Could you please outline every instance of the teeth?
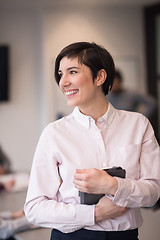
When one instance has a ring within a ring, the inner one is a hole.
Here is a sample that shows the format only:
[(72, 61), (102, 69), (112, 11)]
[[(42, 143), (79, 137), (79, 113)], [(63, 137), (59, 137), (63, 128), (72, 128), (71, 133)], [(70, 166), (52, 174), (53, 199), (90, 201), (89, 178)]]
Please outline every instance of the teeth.
[(78, 92), (78, 90), (73, 90), (71, 91), (67, 91), (65, 94), (68, 96), (74, 94)]

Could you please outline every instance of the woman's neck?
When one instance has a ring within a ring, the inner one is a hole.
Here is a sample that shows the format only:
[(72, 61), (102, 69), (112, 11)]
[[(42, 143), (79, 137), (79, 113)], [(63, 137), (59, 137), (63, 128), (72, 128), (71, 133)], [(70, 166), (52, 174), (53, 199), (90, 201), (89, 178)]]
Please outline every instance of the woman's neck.
[(92, 117), (95, 121), (95, 122), (107, 112), (108, 108), (108, 101), (107, 101), (105, 96), (102, 98), (98, 100), (100, 101), (95, 101), (95, 103), (91, 106), (87, 106), (84, 108), (79, 108), (80, 111), (85, 115)]

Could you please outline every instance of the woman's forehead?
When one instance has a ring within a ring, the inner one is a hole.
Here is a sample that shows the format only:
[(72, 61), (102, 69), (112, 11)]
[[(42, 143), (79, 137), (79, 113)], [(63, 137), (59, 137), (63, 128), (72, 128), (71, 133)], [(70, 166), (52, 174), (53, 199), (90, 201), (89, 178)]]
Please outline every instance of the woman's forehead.
[(78, 57), (73, 58), (63, 57), (60, 62), (59, 67), (60, 70), (63, 69), (74, 67), (79, 67), (83, 65), (79, 62)]

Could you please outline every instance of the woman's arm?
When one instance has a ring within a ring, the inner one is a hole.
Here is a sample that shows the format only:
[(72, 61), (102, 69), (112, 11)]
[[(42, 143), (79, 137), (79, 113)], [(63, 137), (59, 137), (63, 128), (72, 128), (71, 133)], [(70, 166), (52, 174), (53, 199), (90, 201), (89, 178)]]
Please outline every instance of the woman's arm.
[[(87, 225), (94, 225), (95, 222), (94, 217), (94, 206), (88, 206), (79, 204), (77, 199), (74, 197), (78, 196), (78, 191), (74, 189), (73, 184), (68, 186), (66, 182), (64, 184), (59, 171), (59, 163), (56, 156), (55, 150), (55, 143), (53, 139), (50, 135), (51, 129), (47, 128), (42, 134), (36, 149), (31, 171), (29, 184), (25, 206), (25, 212), (26, 216), (31, 223), (37, 225), (50, 228), (55, 228), (60, 230), (64, 232), (77, 230)], [(63, 187), (62, 193), (59, 192), (62, 185)], [(67, 201), (68, 197), (70, 199)]]
[[(160, 195), (160, 149), (154, 135), (153, 130), (149, 122), (148, 123), (143, 137), (143, 141), (141, 145), (141, 152), (139, 161), (140, 169), (139, 175), (139, 179), (123, 179), (109, 176), (106, 172), (101, 170), (95, 169), (89, 169), (77, 170), (75, 174), (74, 185), (81, 191), (91, 193), (98, 193), (109, 194), (113, 196), (112, 201), (116, 204), (123, 207), (133, 208), (140, 207), (148, 207), (153, 205), (158, 199)], [(128, 159), (128, 161), (132, 161), (132, 159)]]
[[(72, 174), (75, 170), (71, 170), (70, 178), (64, 181), (59, 168), (59, 164), (62, 164), (56, 159), (59, 159), (55, 152), (55, 144), (54, 140), (50, 136), (49, 132), (52, 131), (45, 130), (40, 139), (36, 150), (33, 162), (32, 167), (26, 201), (25, 206), (25, 214), (28, 219), (32, 224), (50, 228), (55, 228), (61, 231), (66, 232), (73, 231), (82, 228), (86, 226), (90, 226), (94, 225), (99, 213), (100, 208), (96, 210), (98, 210), (96, 216), (95, 213), (95, 205), (90, 206), (81, 204), (79, 202), (78, 190), (74, 186), (73, 181)], [(111, 218), (115, 216), (115, 212), (110, 210), (109, 214), (104, 218)], [(108, 206), (114, 206), (115, 204), (108, 200)], [(118, 211), (117, 215), (118, 217), (120, 213)], [(63, 174), (67, 175), (65, 172)]]

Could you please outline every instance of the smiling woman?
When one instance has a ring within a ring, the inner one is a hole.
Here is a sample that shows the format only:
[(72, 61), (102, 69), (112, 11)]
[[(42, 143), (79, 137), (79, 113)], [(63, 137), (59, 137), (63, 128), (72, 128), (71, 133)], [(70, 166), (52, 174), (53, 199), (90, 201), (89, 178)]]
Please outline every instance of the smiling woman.
[[(63, 49), (56, 58), (55, 69), (55, 78), (60, 88), (65, 95), (67, 100), (67, 104), (75, 107), (74, 111), (69, 115), (49, 124), (44, 130), (40, 138), (35, 154), (32, 167), (29, 186), (25, 206), (25, 213), (29, 221), (34, 224), (52, 229), (51, 240), (65, 239), (94, 240), (115, 240), (119, 239), (128, 240), (138, 240), (138, 229), (142, 224), (142, 219), (140, 211), (140, 207), (146, 207), (151, 206), (156, 202), (160, 195), (160, 149), (156, 140), (152, 127), (147, 118), (138, 113), (123, 111), (115, 109), (107, 100), (105, 95), (111, 90), (115, 73), (114, 61), (108, 51), (95, 43), (79, 42), (70, 45)], [(80, 203), (79, 191), (95, 194), (102, 194), (103, 196), (96, 205), (86, 205)], [(114, 166), (119, 166), (126, 169), (126, 178), (113, 177), (103, 170), (105, 168), (111, 168)]]
[[(55, 78), (61, 89), (67, 97), (67, 102), (69, 106), (78, 106), (81, 112), (94, 118), (94, 114), (95, 114), (96, 121), (101, 115), (102, 117), (101, 107), (104, 107), (103, 114), (107, 108), (107, 101), (105, 100), (105, 96), (112, 87), (113, 81), (115, 74), (115, 68), (113, 60), (109, 52), (105, 49), (99, 46), (94, 43), (81, 42), (81, 44), (73, 44), (63, 49), (57, 57), (55, 65)], [(98, 113), (97, 109), (99, 109), (101, 113)], [(94, 109), (97, 111), (93, 114)]]
[(105, 80), (106, 73), (104, 69), (104, 74), (102, 74), (102, 70), (101, 69), (101, 73), (98, 74), (97, 78), (93, 80), (92, 74), (90, 68), (85, 65), (78, 62), (78, 58), (70, 59), (66, 57), (65, 57), (61, 60), (59, 69), (60, 77), (59, 86), (66, 96), (68, 105), (73, 106), (78, 106), (80, 110), (88, 115), (92, 113), (88, 112), (87, 107), (89, 107), (89, 109), (93, 109), (94, 104), (99, 102), (101, 95), (104, 99), (104, 95), (101, 89), (102, 84)]

